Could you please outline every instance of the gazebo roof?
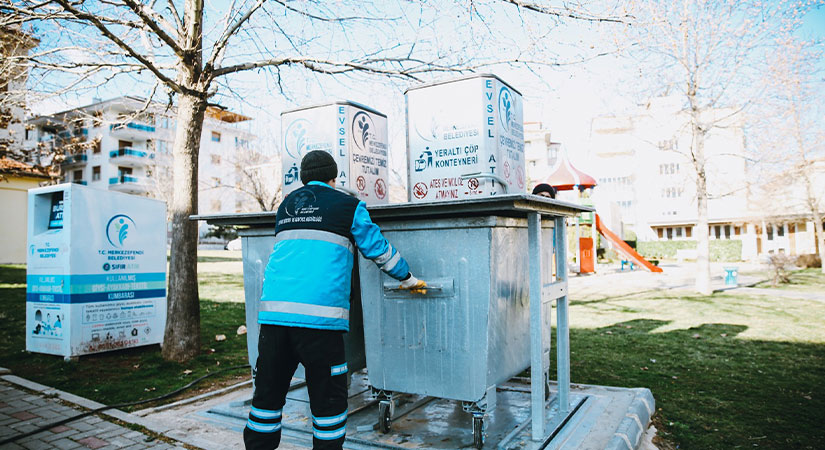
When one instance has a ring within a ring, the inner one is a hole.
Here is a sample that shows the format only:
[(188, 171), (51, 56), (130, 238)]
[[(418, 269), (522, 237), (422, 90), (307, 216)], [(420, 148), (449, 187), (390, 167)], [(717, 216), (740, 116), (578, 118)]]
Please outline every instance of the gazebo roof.
[(552, 169), (551, 175), (547, 178), (545, 182), (553, 187), (558, 191), (579, 189), (592, 188), (597, 184), (595, 179), (589, 175), (575, 168), (570, 162), (565, 151), (560, 153), (559, 157), (555, 165)]

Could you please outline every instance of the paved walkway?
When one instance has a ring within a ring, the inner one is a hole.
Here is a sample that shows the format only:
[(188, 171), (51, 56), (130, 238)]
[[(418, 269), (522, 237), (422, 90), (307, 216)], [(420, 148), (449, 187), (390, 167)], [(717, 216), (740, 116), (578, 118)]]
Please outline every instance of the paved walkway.
[[(138, 423), (140, 419), (115, 409), (97, 415), (93, 415), (39, 432), (30, 436), (0, 446), (1, 450), (25, 449), (34, 450), (61, 449), (92, 449), (99, 450), (122, 449), (136, 450), (151, 449), (186, 449), (183, 445), (170, 438), (159, 439), (157, 434), (148, 431), (137, 431), (115, 423), (114, 419), (123, 420), (128, 423)], [(95, 409), (103, 405), (8, 374), (0, 379), (0, 441), (80, 414), (91, 409)]]

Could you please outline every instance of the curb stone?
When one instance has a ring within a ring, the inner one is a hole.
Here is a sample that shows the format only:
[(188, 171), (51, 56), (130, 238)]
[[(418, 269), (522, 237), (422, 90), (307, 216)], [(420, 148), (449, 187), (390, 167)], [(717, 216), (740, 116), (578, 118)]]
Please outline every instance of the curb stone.
[[(191, 446), (201, 448), (208, 448), (211, 444), (198, 438), (190, 438), (183, 434), (173, 430), (171, 426), (142, 418), (117, 409), (108, 409), (98, 413), (126, 423), (143, 427), (148, 430), (177, 441), (176, 444), (184, 443)], [(9, 383), (46, 396), (55, 397), (65, 402), (91, 410), (105, 407), (106, 405), (66, 392), (53, 388), (10, 374), (8, 369), (0, 368), (0, 378)], [(171, 449), (176, 445), (170, 445)]]

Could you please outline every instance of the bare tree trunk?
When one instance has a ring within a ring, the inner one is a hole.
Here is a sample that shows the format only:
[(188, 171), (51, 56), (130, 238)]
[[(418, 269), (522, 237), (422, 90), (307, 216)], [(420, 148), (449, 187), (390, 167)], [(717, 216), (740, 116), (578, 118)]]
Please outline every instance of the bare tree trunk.
[(823, 229), (823, 217), (816, 208), (812, 208), (812, 215), (814, 222), (814, 232), (816, 243), (816, 249), (819, 255), (821, 263), (821, 273), (825, 274), (825, 242), (822, 237), (825, 237), (825, 232)]
[(165, 359), (181, 362), (194, 358), (200, 352), (199, 302), (197, 276), (197, 246), (198, 238), (197, 223), (189, 220), (189, 216), (197, 213), (198, 200), (197, 196), (198, 158), (206, 101), (193, 96), (181, 95), (179, 101), (176, 134), (174, 148), (174, 190), (171, 210), (172, 222), (172, 237), (167, 296), (167, 317), (162, 354)]
[(710, 281), (709, 244), (708, 209), (707, 178), (705, 167), (704, 142), (705, 135), (696, 116), (699, 112), (693, 110), (693, 161), (696, 171), (697, 225), (694, 233), (697, 240), (697, 256), (696, 279), (695, 287), (696, 291), (704, 295), (710, 295), (712, 291)]

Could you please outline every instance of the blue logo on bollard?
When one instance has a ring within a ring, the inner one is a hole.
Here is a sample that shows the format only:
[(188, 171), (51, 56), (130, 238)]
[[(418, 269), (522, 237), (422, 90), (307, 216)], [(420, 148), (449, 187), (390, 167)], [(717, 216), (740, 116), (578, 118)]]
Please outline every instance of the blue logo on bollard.
[(499, 111), (501, 123), (506, 131), (510, 131), (510, 125), (514, 115), (513, 95), (507, 87), (502, 87), (499, 94)]
[(128, 237), (130, 232), (133, 233), (136, 227), (134, 221), (128, 216), (123, 214), (119, 214), (112, 217), (108, 222), (106, 227), (107, 239), (111, 245), (118, 248), (123, 247), (123, 243)]
[(305, 119), (297, 119), (288, 126), (284, 138), (284, 147), (290, 157), (297, 159), (301, 158), (306, 149), (307, 143), (307, 136), (311, 123)]

